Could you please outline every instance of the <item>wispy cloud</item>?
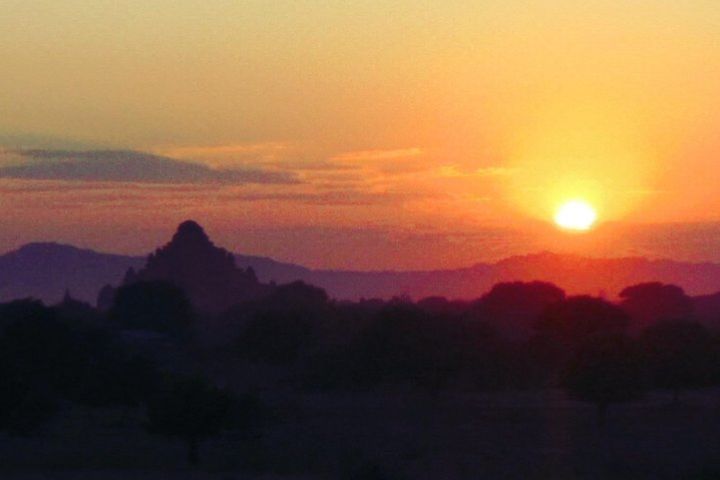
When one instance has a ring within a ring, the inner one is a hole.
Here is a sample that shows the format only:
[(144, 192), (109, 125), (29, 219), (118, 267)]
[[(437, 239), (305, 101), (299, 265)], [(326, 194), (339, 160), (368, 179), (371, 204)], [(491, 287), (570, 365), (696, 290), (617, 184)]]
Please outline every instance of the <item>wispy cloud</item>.
[(340, 162), (360, 162), (371, 161), (398, 160), (418, 157), (424, 154), (423, 149), (416, 147), (411, 148), (395, 149), (389, 149), (385, 150), (381, 149), (354, 151), (342, 153), (331, 157), (331, 161)]
[(427, 152), (419, 147), (407, 147), (409, 148), (386, 149), (373, 149), (352, 151), (336, 154), (329, 157), (328, 161), (338, 168), (350, 165), (363, 170), (366, 177), (380, 176), (387, 177), (401, 176), (431, 170), (433, 166), (433, 159), (428, 157)]
[[(125, 185), (110, 181), (99, 182), (89, 181), (78, 182), (71, 180), (36, 180), (5, 178), (0, 180), (0, 194), (7, 195), (32, 193), (37, 194), (52, 193), (110, 191), (116, 191)], [(158, 184), (140, 183), (133, 186), (133, 191), (149, 191), (160, 194), (188, 194), (202, 192), (216, 192), (216, 186), (209, 184)]]
[(115, 150), (77, 151), (37, 149), (33, 150), (18, 150), (11, 152), (24, 160), (23, 164), (0, 167), (0, 178), (7, 178), (31, 180), (79, 181), (88, 182), (115, 182), (169, 184), (291, 184), (299, 182), (297, 176), (290, 172), (256, 168), (234, 169), (215, 169), (204, 165), (152, 154), (133, 151)]
[(252, 202), (271, 201), (282, 201), (312, 205), (335, 206), (376, 205), (396, 203), (415, 198), (414, 194), (410, 193), (390, 192), (382, 192), (378, 193), (350, 190), (342, 191), (298, 192), (281, 193), (259, 192), (240, 193), (228, 195), (224, 198), (232, 200)]
[(237, 143), (220, 145), (176, 146), (158, 146), (147, 149), (154, 154), (176, 158), (200, 160), (204, 162), (207, 161), (212, 164), (225, 162), (229, 159), (236, 159), (251, 158), (256, 160), (269, 161), (278, 159), (285, 156), (291, 149), (288, 144), (281, 142), (260, 142), (256, 143)]
[(505, 177), (513, 175), (517, 172), (517, 169), (497, 166), (483, 167), (471, 170), (464, 170), (455, 165), (443, 165), (438, 170), (438, 174), (442, 177), (448, 178), (471, 177)]
[(150, 147), (147, 151), (163, 156), (196, 162), (214, 168), (231, 169), (248, 167), (272, 169), (278, 171), (299, 172), (316, 172), (356, 169), (360, 166), (347, 163), (340, 163), (330, 160), (314, 158), (315, 156), (302, 151), (295, 145), (282, 142), (261, 142), (259, 143), (242, 143), (208, 146), (160, 146)]
[(236, 154), (259, 153), (278, 152), (288, 150), (288, 145), (281, 142), (262, 142), (258, 143), (241, 143), (220, 145), (200, 146), (174, 146), (156, 147), (152, 149), (170, 156), (185, 157), (219, 155)]

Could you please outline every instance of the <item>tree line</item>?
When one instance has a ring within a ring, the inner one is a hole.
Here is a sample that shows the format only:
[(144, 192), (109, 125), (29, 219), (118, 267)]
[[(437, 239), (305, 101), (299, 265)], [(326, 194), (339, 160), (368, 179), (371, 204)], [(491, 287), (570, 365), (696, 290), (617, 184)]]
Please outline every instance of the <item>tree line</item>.
[[(231, 354), (240, 361), (285, 369), (291, 386), (301, 390), (365, 390), (407, 387), (434, 394), (445, 390), (478, 391), (561, 388), (575, 399), (595, 404), (601, 425), (611, 404), (639, 399), (649, 390), (667, 390), (677, 402), (685, 391), (720, 384), (720, 335), (693, 319), (692, 305), (679, 287), (654, 283), (632, 286), (622, 292), (617, 303), (593, 296), (569, 296), (552, 284), (540, 282), (500, 283), (480, 299), (458, 302), (436, 296), (415, 301), (405, 297), (347, 302), (331, 300), (323, 290), (300, 282), (277, 286), (263, 299), (242, 302), (219, 315), (198, 312), (181, 289), (164, 282), (139, 282), (118, 289), (107, 312), (68, 298), (52, 308), (30, 299), (0, 304), (0, 429), (12, 434), (28, 434), (52, 419), (57, 412), (71, 403), (88, 408), (113, 406), (144, 409), (147, 432), (184, 439), (190, 464), (198, 461), (201, 441), (226, 429), (259, 430), (273, 415), (258, 396), (219, 387), (210, 372), (178, 366), (195, 355)], [(173, 348), (169, 361), (154, 342), (158, 339)]]
[(162, 316), (153, 311), (153, 325), (144, 320), (145, 312), (129, 312), (127, 305), (137, 308), (147, 302), (159, 309), (159, 290), (169, 286), (161, 284), (141, 284), (121, 289), (109, 316), (129, 326), (147, 325), (173, 335), (199, 336), (189, 332), (199, 322), (213, 327), (205, 331), (205, 337), (217, 336), (219, 344), (249, 362), (292, 367), (292, 380), (298, 388), (321, 389), (364, 389), (401, 385), (437, 391), (445, 389), (488, 390), (563, 387), (572, 397), (597, 404), (601, 423), (609, 404), (641, 398), (648, 390), (667, 390), (677, 402), (683, 391), (720, 384), (720, 334), (695, 320), (692, 302), (679, 286), (651, 282), (624, 288), (615, 302), (592, 296), (569, 296), (557, 286), (546, 282), (511, 282), (498, 284), (478, 300), (462, 301), (433, 296), (416, 301), (401, 296), (389, 300), (365, 299), (355, 302), (333, 301), (322, 289), (299, 282), (277, 286), (268, 297), (236, 305), (221, 315), (197, 320), (197, 312), (178, 316), (177, 311), (190, 312), (191, 307), (180, 291), (166, 292), (167, 312)]

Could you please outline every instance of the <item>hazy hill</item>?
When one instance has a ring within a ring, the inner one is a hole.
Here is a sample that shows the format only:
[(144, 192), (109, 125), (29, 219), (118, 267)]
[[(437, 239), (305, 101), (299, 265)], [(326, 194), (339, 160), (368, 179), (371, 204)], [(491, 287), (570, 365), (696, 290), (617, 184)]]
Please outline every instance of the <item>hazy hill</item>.
[[(542, 253), (532, 255), (511, 257), (496, 263), (482, 263), (466, 268), (446, 270), (402, 272), (388, 271), (363, 272), (315, 270), (262, 257), (239, 255), (235, 256), (237, 266), (243, 268), (252, 267), (261, 282), (275, 281), (283, 283), (299, 279), (326, 289), (332, 297), (346, 299), (381, 297), (408, 294), (415, 298), (433, 295), (470, 298), (480, 296), (497, 282), (516, 280), (543, 280), (555, 283), (570, 293), (604, 293), (611, 297), (627, 285), (652, 280), (681, 285), (690, 295), (702, 295), (720, 291), (720, 264), (679, 262), (667, 260), (649, 260), (641, 258), (595, 259), (576, 256)], [(0, 256), (0, 300), (32, 296), (50, 302), (59, 301), (67, 288), (77, 298), (95, 303), (99, 288), (106, 284), (119, 285), (129, 267), (140, 269), (145, 263), (146, 258), (106, 254), (53, 243), (34, 243)]]
[(0, 256), (0, 300), (8, 300), (17, 298), (34, 297), (53, 303), (59, 301), (67, 289), (77, 298), (94, 303), (99, 289), (107, 283), (117, 284), (121, 281), (124, 274), (130, 267), (139, 268), (144, 264), (144, 258), (100, 253), (71, 246), (54, 243), (32, 243)]
[(447, 270), (404, 272), (357, 272), (316, 270), (307, 272), (303, 279), (327, 289), (331, 295), (339, 298), (384, 297), (406, 293), (415, 298), (436, 295), (459, 298), (479, 297), (498, 282), (518, 280), (541, 280), (555, 283), (571, 294), (586, 293), (613, 297), (626, 286), (647, 281), (658, 281), (680, 285), (692, 296), (720, 291), (720, 264), (679, 262), (668, 260), (650, 260), (642, 258), (597, 259), (578, 256), (541, 253), (531, 255), (510, 257), (493, 264), (480, 263), (467, 268)]

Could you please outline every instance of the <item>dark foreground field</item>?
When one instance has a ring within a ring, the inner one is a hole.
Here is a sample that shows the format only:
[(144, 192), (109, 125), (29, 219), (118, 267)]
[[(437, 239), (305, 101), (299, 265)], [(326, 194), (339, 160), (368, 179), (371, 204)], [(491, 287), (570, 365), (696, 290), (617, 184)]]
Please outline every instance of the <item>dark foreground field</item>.
[(203, 465), (195, 471), (184, 468), (184, 445), (146, 434), (141, 427), (141, 412), (71, 410), (57, 419), (41, 435), (25, 438), (2, 437), (0, 452), (0, 478), (16, 480), (56, 479), (312, 479), (328, 478), (377, 479), (700, 479), (720, 478), (720, 391), (708, 391), (684, 396), (679, 405), (672, 405), (669, 395), (655, 395), (642, 402), (611, 408), (605, 429), (597, 427), (595, 413), (591, 407), (566, 400), (561, 392), (549, 391), (540, 393), (419, 395), (403, 393), (327, 395), (288, 395), (274, 401), (278, 419), (260, 438), (248, 438), (239, 432), (228, 433), (202, 445)]

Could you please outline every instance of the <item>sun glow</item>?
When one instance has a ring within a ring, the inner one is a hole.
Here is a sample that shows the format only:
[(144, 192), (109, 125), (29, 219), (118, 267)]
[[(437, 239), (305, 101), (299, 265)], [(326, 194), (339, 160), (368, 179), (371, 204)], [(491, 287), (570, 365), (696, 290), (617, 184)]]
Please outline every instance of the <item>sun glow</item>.
[(580, 200), (573, 200), (565, 203), (557, 210), (554, 220), (557, 225), (564, 229), (576, 231), (588, 231), (593, 225), (597, 218), (597, 214), (594, 208), (587, 202)]

